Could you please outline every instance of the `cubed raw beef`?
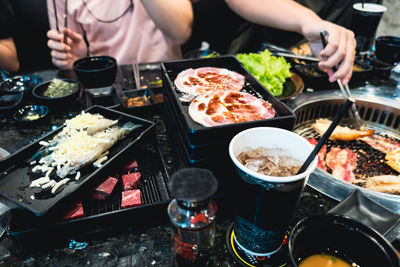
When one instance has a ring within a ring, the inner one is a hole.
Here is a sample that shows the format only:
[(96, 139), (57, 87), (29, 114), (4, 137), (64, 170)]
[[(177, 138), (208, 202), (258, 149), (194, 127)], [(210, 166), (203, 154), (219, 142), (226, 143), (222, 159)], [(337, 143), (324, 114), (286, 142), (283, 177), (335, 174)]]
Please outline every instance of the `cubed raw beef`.
[(133, 172), (135, 173), (125, 174), (127, 175), (122, 175), (122, 180), (123, 190), (129, 190), (137, 188), (138, 184), (139, 186), (141, 176), (140, 172)]
[(63, 217), (63, 220), (67, 220), (72, 219), (79, 218), (84, 216), (84, 212), (83, 208), (82, 203), (80, 200), (79, 202), (77, 202), (75, 206)]
[(138, 169), (138, 164), (136, 160), (129, 162), (123, 169), (124, 172), (131, 172), (133, 169), (133, 171), (137, 171)]
[(118, 181), (118, 179), (112, 177), (108, 177), (107, 179), (98, 186), (95, 188), (94, 193), (92, 197), (95, 199), (104, 199), (111, 194), (114, 188)]
[(121, 208), (125, 208), (137, 206), (142, 205), (141, 198), (141, 193), (139, 189), (133, 189), (135, 190), (131, 190), (123, 191), (122, 193)]

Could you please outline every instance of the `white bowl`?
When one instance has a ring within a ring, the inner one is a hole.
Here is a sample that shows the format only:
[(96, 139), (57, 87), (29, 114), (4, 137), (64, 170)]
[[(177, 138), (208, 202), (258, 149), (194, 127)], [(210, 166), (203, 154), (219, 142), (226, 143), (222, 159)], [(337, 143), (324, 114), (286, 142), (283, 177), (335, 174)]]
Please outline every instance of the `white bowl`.
[(304, 178), (308, 178), (309, 174), (313, 172), (317, 165), (317, 157), (314, 159), (305, 172), (296, 175), (284, 177), (268, 176), (251, 170), (241, 164), (237, 157), (241, 152), (250, 150), (248, 148), (255, 149), (260, 147), (269, 148), (279, 148), (288, 152), (288, 155), (298, 160), (303, 163), (315, 147), (304, 138), (297, 134), (287, 130), (271, 127), (255, 127), (243, 131), (237, 134), (231, 141), (229, 147), (229, 152), (231, 159), (237, 168), (239, 174), (244, 180), (249, 181), (249, 178), (253, 181), (261, 184), (286, 183), (294, 182)]

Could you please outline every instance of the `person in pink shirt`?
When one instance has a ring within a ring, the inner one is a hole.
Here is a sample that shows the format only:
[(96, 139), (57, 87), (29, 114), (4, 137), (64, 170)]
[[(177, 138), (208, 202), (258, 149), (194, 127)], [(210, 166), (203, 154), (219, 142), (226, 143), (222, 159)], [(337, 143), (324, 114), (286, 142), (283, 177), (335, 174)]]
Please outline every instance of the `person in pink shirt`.
[[(120, 65), (136, 63), (161, 61), (181, 58), (180, 45), (187, 41), (191, 34), (193, 18), (192, 6), (190, 0), (68, 0), (68, 27), (64, 30), (64, 5), (66, 0), (47, 0), (49, 19), (51, 30), (47, 32), (48, 46), (51, 50), (52, 61), (55, 66), (62, 69), (72, 69), (72, 65), (75, 60), (88, 56), (106, 55), (114, 57)], [(68, 40), (64, 43), (63, 37), (66, 30)]]

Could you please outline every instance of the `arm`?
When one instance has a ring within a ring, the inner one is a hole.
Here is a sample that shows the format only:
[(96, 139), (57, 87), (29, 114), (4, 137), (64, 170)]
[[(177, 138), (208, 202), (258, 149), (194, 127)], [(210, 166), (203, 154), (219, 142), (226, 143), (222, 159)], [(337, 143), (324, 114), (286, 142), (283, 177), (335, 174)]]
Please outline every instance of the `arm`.
[(193, 14), (191, 3), (189, 0), (140, 0), (151, 18), (159, 29), (167, 35), (175, 42), (178, 44), (182, 44), (186, 42), (189, 38), (191, 34), (192, 30)]
[[(326, 68), (331, 69), (333, 66), (338, 66), (338, 70), (334, 73), (330, 70), (328, 72), (330, 81), (332, 82), (338, 79), (342, 79), (342, 83), (347, 84), (351, 77), (354, 58), (356, 41), (352, 32), (342, 27), (321, 19), (312, 11), (291, 0), (225, 0), (232, 10), (247, 20), (257, 24), (278, 28), (283, 30), (292, 31), (302, 34), (309, 42), (312, 50), (315, 55), (319, 56), (321, 60), (319, 64), (320, 68)], [(320, 37), (320, 32), (325, 30), (329, 33), (327, 47), (323, 49)]]
[(8, 37), (10, 38), (5, 38), (0, 40), (0, 67), (1, 67), (8, 72), (16, 72), (18, 71), (20, 66), (15, 45), (12, 37)]

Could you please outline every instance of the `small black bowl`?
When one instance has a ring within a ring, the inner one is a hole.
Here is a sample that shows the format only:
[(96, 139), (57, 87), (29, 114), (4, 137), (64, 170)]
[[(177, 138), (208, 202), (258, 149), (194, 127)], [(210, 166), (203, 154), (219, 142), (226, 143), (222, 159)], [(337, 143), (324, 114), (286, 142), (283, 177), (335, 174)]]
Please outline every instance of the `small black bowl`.
[(376, 55), (378, 59), (391, 64), (395, 64), (395, 63), (400, 61), (400, 37), (390, 36), (381, 36), (376, 38), (375, 43), (376, 51)]
[(17, 94), (23, 92), (24, 92), (26, 96), (27, 94), (31, 92), (33, 88), (42, 82), (41, 78), (35, 75), (23, 75), (19, 76), (16, 76), (7, 78), (3, 81), (0, 84), (0, 95), (9, 94)]
[(75, 83), (77, 86), (77, 90), (68, 95), (63, 96), (59, 97), (50, 97), (44, 96), (44, 92), (52, 82), (53, 81), (48, 81), (41, 84), (34, 88), (32, 94), (40, 103), (53, 107), (59, 106), (57, 107), (67, 106), (78, 99), (80, 91), (80, 85), (77, 81), (70, 79), (59, 79), (65, 82)]
[(19, 124), (25, 126), (34, 126), (45, 121), (48, 118), (49, 110), (47, 106), (39, 105), (28, 105), (17, 110), (14, 114), (14, 120)]
[(116, 59), (112, 57), (106, 56), (95, 56), (93, 57), (86, 57), (78, 60), (73, 63), (73, 69), (79, 80), (85, 88), (96, 88), (107, 87), (113, 85), (116, 77), (117, 63)]
[(18, 94), (2, 95), (0, 95), (0, 114), (9, 114), (13, 112), (17, 109), (21, 102), (24, 94), (23, 92), (19, 92)]
[(393, 267), (399, 267), (400, 261), (394, 248), (389, 241), (384, 238), (380, 233), (356, 220), (354, 220), (349, 217), (343, 215), (329, 214), (324, 214), (309, 216), (298, 223), (293, 229), (289, 238), (289, 244), (288, 242), (290, 260), (293, 266), (296, 267), (306, 258), (312, 255), (319, 254), (326, 254), (341, 258), (351, 264), (354, 263), (364, 267), (374, 267), (378, 266)]

